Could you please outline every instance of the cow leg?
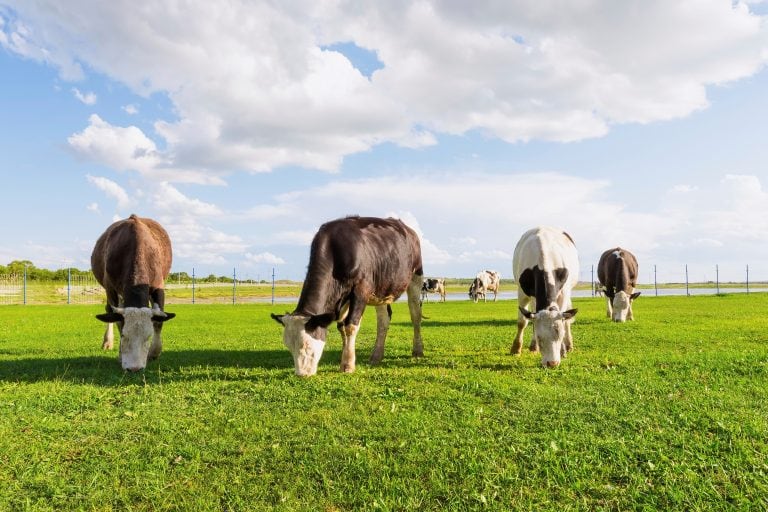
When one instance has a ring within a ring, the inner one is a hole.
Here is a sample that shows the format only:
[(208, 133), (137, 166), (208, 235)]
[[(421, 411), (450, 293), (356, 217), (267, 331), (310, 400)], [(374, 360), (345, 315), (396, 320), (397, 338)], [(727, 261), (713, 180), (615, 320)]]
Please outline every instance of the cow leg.
[(612, 299), (610, 298), (606, 295), (606, 305), (607, 303), (606, 315), (608, 318), (612, 318)]
[(347, 315), (343, 323), (341, 364), (340, 365), (340, 371), (347, 373), (354, 373), (356, 366), (356, 352), (355, 347), (356, 337), (359, 330), (364, 310), (366, 305), (364, 300), (353, 292), (350, 298)]
[(627, 316), (627, 320), (633, 321), (634, 320), (633, 315), (632, 302), (630, 299)]
[(413, 326), (414, 333), (412, 351), (412, 357), (423, 357), (423, 343), (421, 335), (421, 328), (422, 310), (418, 300), (419, 291), (422, 285), (422, 276), (414, 274), (407, 289), (407, 295), (410, 315)]
[[(528, 323), (528, 319), (518, 309), (517, 332), (510, 351), (511, 355), (520, 355), (521, 353), (523, 337), (524, 331)], [(518, 297), (518, 305), (521, 307), (526, 308), (531, 301), (529, 297), (519, 296)]]
[[(154, 331), (152, 343), (148, 352), (148, 359), (153, 360), (159, 357), (159, 356), (162, 351), (162, 342), (161, 333), (163, 326), (163, 322), (153, 322), (153, 329)], [(164, 290), (160, 289), (154, 289), (150, 295), (153, 305), (157, 303), (161, 310), (164, 311)]]
[(391, 306), (387, 304), (376, 306), (377, 322), (377, 334), (374, 349), (370, 358), (370, 364), (375, 365), (380, 363), (383, 358), (384, 352), (385, 342), (391, 318)]
[[(113, 323), (107, 323), (105, 333), (103, 337), (102, 350), (109, 350), (113, 349), (114, 339)], [(110, 289), (106, 289), (107, 297), (107, 302), (105, 309), (107, 313), (113, 313), (112, 306), (119, 306), (119, 297), (117, 291)]]
[[(565, 329), (564, 342), (561, 348), (561, 357), (565, 357), (566, 353), (573, 350), (573, 342), (571, 326), (573, 319), (573, 318), (565, 320)], [(565, 311), (570, 309), (573, 307), (569, 293), (567, 297), (562, 296), (558, 302), (558, 305), (561, 311)]]

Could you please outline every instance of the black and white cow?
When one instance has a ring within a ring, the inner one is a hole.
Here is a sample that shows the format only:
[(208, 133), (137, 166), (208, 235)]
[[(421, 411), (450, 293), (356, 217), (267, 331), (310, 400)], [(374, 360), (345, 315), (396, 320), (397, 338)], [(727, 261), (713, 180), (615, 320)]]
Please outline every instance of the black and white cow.
[[(578, 280), (579, 266), (577, 250), (571, 237), (561, 229), (546, 227), (537, 227), (524, 233), (515, 248), (513, 259), (514, 276), (518, 286), (518, 312), (517, 333), (510, 352), (518, 356), (521, 352), (523, 333), (529, 320), (533, 321), (534, 331), (530, 347), (531, 351), (541, 350), (543, 367), (555, 367), (559, 365), (562, 357), (573, 348), (571, 325), (578, 309), (572, 309), (571, 292)], [(532, 303), (533, 311), (528, 308)]]
[(635, 291), (638, 274), (638, 265), (636, 257), (629, 251), (617, 247), (605, 251), (601, 256), (598, 263), (598, 278), (603, 288), (607, 304), (607, 316), (615, 322), (622, 322), (633, 319), (632, 302), (642, 293)]
[(164, 282), (170, 271), (172, 259), (172, 250), (169, 236), (159, 223), (151, 219), (132, 215), (127, 219), (118, 221), (109, 226), (96, 242), (91, 257), (91, 268), (98, 282), (105, 288), (107, 296), (106, 314), (97, 315), (98, 320), (108, 323), (101, 348), (112, 349), (114, 340), (113, 323), (117, 322), (120, 333), (119, 357), (123, 370), (136, 371), (145, 368), (148, 359), (158, 358), (162, 350), (161, 330), (164, 322), (175, 317), (174, 313), (164, 312)]
[(494, 302), (496, 301), (501, 277), (499, 273), (495, 271), (485, 270), (478, 273), (476, 277), (471, 284), (469, 290), (469, 296), (476, 304), (481, 296), (484, 302), (486, 301), (486, 293), (490, 292), (494, 292)]
[(296, 309), (290, 314), (270, 316), (284, 326), (283, 341), (293, 355), (296, 374), (300, 376), (315, 375), (325, 345), (328, 325), (335, 320), (342, 339), (341, 372), (355, 371), (355, 341), (366, 305), (376, 305), (377, 321), (376, 344), (370, 359), (371, 364), (380, 363), (384, 352), (384, 344), (391, 318), (391, 304), (406, 290), (414, 333), (412, 355), (418, 357), (424, 355), (420, 327), (422, 315), (420, 301), (423, 277), (421, 249), (418, 235), (400, 220), (355, 216), (334, 220), (322, 225), (312, 241), (308, 269)]
[(421, 292), (421, 297), (422, 301), (428, 301), (428, 293), (435, 293), (439, 295), (441, 303), (446, 301), (445, 278), (428, 278), (424, 280)]

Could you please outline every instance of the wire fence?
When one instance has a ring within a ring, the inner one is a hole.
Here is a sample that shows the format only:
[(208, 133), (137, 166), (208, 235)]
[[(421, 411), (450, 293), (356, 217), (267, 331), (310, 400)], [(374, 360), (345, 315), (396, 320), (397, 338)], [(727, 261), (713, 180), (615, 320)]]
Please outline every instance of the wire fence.
[[(194, 268), (191, 274), (176, 272), (165, 282), (166, 304), (206, 304), (291, 303), (298, 299), (302, 282), (277, 281), (274, 268), (269, 280), (239, 279), (236, 270), (228, 277), (210, 275), (204, 278), (196, 277)], [(85, 274), (67, 272), (67, 280), (29, 280), (25, 274), (0, 274), (0, 305), (53, 304), (106, 304), (105, 291), (90, 272)], [(720, 281), (721, 269), (717, 264), (712, 267), (712, 279), (693, 281), (687, 265), (683, 265), (679, 273), (672, 276), (675, 280), (662, 282), (657, 276), (661, 274), (653, 264), (650, 279), (638, 286), (645, 295), (709, 295), (725, 293), (747, 293), (768, 290), (768, 282), (750, 281), (750, 270), (748, 265), (741, 270), (743, 276), (741, 280)], [(600, 294), (596, 272), (596, 265), (580, 269), (581, 287), (574, 296), (596, 296)], [(466, 299), (466, 293), (448, 294), (452, 300)], [(513, 297), (509, 290), (504, 290), (499, 297)], [(462, 282), (461, 278), (452, 281)], [(502, 289), (506, 280), (502, 280)]]

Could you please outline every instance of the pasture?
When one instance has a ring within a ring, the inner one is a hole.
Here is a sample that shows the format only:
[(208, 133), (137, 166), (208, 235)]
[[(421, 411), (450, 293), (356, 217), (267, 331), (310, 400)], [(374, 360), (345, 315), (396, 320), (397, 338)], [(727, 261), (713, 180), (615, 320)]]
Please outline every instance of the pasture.
[(295, 378), (290, 353), (282, 346), (280, 326), (268, 317), (270, 312), (283, 313), (292, 306), (169, 304), (166, 309), (179, 315), (164, 327), (165, 351), (141, 373), (122, 373), (115, 354), (100, 350), (103, 324), (94, 318), (102, 306), (0, 306), (0, 510), (184, 510), (207, 511), (276, 510), (338, 511), (357, 510), (767, 510), (768, 506), (768, 293), (691, 297), (641, 297), (635, 304), (635, 323), (609, 323), (602, 299), (574, 299), (579, 312), (573, 327), (575, 349), (557, 370), (541, 370), (538, 354), (508, 355), (515, 328), (517, 301), (474, 304), (468, 301), (425, 305), (423, 327), (425, 358), (410, 358), (411, 333), (406, 304), (396, 303), (383, 364), (372, 368), (367, 363), (375, 335), (375, 313), (368, 308), (357, 343), (358, 367), (355, 374), (339, 374), (340, 338), (332, 328), (317, 377)]

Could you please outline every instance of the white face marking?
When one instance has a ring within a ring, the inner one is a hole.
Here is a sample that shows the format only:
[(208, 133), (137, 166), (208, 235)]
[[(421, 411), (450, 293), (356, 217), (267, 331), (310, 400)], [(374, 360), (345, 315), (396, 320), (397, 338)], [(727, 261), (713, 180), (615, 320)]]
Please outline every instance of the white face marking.
[(154, 332), (152, 321), (152, 311), (149, 307), (142, 308), (126, 307), (123, 312), (124, 322), (120, 338), (120, 359), (123, 370), (137, 371), (145, 368), (152, 336)]
[(284, 344), (292, 354), (294, 361), (296, 375), (301, 376), (310, 376), (316, 374), (318, 365), (325, 345), (324, 341), (312, 337), (305, 329), (309, 317), (285, 315), (282, 319), (284, 327)]
[(542, 366), (556, 366), (560, 363), (565, 333), (565, 322), (561, 313), (557, 310), (546, 309), (536, 313), (533, 320), (534, 326), (534, 334), (537, 338), (539, 347), (542, 357)]
[(631, 302), (631, 297), (622, 290), (616, 293), (612, 301), (613, 312), (612, 313), (612, 320), (615, 322), (626, 322), (627, 316)]

